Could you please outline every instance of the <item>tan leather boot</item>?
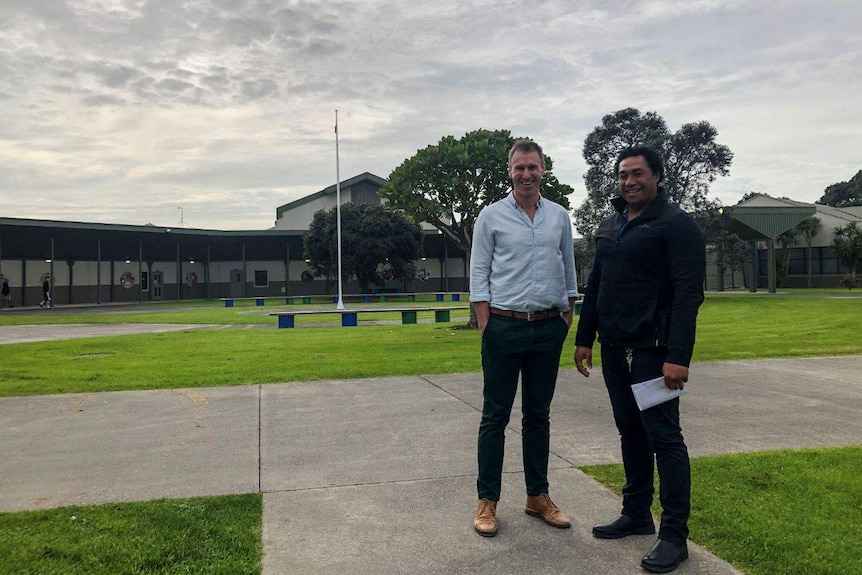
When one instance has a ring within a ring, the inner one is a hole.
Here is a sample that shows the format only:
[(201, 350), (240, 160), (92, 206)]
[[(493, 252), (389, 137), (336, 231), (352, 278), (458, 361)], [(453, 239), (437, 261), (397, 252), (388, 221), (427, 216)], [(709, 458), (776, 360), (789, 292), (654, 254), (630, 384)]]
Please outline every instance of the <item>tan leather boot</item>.
[(548, 524), (558, 528), (567, 528), (571, 527), (571, 523), (566, 514), (559, 509), (552, 501), (547, 493), (536, 496), (527, 496), (525, 513), (532, 516), (538, 517)]
[(495, 515), (497, 502), (486, 499), (480, 499), (477, 508), (474, 520), (474, 528), (477, 533), (486, 537), (491, 537), (496, 535), (498, 530), (498, 524)]

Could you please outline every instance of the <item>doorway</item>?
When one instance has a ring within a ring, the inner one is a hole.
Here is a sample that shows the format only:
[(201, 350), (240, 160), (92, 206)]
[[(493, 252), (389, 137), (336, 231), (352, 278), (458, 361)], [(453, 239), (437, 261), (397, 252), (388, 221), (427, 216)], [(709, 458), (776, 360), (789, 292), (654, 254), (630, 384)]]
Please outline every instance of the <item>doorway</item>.
[(243, 273), (241, 269), (234, 269), (230, 271), (229, 297), (244, 297), (244, 288)]
[(163, 272), (159, 270), (154, 270), (152, 276), (152, 300), (163, 300)]

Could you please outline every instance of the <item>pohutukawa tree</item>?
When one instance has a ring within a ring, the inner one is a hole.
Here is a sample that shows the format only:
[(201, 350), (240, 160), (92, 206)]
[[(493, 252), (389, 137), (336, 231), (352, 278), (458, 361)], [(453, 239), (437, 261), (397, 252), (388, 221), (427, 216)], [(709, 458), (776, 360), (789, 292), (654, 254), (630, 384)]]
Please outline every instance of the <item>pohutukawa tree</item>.
[(709, 186), (717, 177), (728, 175), (733, 156), (728, 146), (716, 143), (717, 131), (709, 122), (703, 121), (686, 124), (674, 133), (670, 132), (663, 118), (654, 112), (642, 113), (635, 108), (627, 108), (603, 117), (601, 126), (596, 127), (586, 138), (583, 149), (584, 157), (589, 168), (584, 178), (588, 197), (575, 211), (575, 226), (583, 236), (592, 237), (601, 221), (614, 213), (610, 201), (618, 195), (617, 177), (614, 169), (616, 158), (620, 151), (631, 146), (644, 145), (656, 150), (663, 158), (665, 173), (661, 184), (666, 191), (669, 201), (692, 213), (717, 208), (717, 203), (708, 199)]
[[(349, 203), (341, 205), (342, 225), (342, 271), (344, 277), (355, 276), (362, 293), (369, 293), (372, 285), (381, 286), (386, 282), (379, 272), (382, 267), (395, 279), (407, 280), (415, 276), (415, 262), (420, 255), (422, 236), (419, 226), (398, 214), (385, 210), (379, 206)], [(330, 280), (337, 277), (337, 208), (316, 211), (310, 226), (304, 235), (304, 245), (305, 257), (310, 259), (311, 266)]]

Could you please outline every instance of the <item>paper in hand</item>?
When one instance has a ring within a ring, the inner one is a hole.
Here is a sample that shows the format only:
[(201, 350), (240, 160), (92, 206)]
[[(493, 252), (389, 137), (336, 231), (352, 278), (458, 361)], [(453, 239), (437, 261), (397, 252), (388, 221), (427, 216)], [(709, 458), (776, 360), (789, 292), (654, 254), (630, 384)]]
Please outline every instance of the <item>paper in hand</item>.
[(664, 377), (662, 376), (657, 378), (632, 385), (631, 388), (639, 408), (642, 411), (680, 396), (689, 392), (687, 389), (677, 389), (673, 390), (666, 387), (664, 381)]

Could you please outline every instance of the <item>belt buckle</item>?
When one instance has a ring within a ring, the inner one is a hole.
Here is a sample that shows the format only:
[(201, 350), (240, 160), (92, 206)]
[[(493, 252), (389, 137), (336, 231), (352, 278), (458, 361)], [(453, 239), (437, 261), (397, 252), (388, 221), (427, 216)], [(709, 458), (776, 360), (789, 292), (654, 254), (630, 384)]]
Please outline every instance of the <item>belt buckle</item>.
[(536, 315), (532, 312), (527, 312), (526, 316), (527, 321), (531, 321), (530, 322), (534, 321), (534, 315)]

